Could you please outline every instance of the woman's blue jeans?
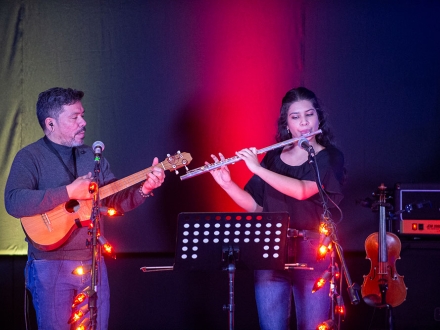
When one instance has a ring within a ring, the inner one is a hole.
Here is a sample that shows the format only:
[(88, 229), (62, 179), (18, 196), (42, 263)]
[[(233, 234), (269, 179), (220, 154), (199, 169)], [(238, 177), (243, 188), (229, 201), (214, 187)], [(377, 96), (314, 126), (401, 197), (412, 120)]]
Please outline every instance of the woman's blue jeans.
[(292, 298), (294, 299), (297, 323), (297, 330), (315, 330), (318, 325), (330, 318), (330, 308), (329, 287), (328, 283), (322, 288), (314, 293), (312, 293), (312, 289), (315, 282), (330, 265), (330, 257), (317, 263), (316, 259), (319, 240), (296, 238), (291, 241), (295, 245), (293, 249), (294, 258), (290, 262), (307, 263), (308, 268), (313, 266), (314, 270), (295, 269), (293, 270), (255, 270), (255, 293), (260, 325), (262, 330), (285, 330), (289, 329)]

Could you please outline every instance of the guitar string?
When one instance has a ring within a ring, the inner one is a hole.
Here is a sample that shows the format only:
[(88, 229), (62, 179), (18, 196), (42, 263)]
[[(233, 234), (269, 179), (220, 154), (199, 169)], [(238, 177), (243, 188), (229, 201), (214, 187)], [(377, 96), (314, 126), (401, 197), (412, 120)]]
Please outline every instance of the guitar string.
[[(149, 168), (142, 170), (127, 177), (114, 182), (108, 185), (101, 188), (99, 188), (103, 190), (103, 195), (106, 195), (103, 199), (115, 193), (132, 186), (137, 183), (142, 181), (145, 176), (145, 174), (152, 170), (153, 165)], [(65, 208), (62, 208), (57, 211), (52, 212), (51, 217), (52, 220), (57, 220), (61, 218), (64, 218), (66, 211), (69, 213)], [(174, 167), (167, 158), (168, 164), (162, 164), (166, 161), (161, 162), (162, 166), (167, 170), (168, 170)], [(181, 162), (178, 162), (178, 166), (177, 164), (175, 168), (179, 168), (183, 166)], [(113, 187), (117, 187), (117, 189), (112, 189)]]
[[(111, 195), (112, 187), (121, 187), (120, 182), (124, 183), (123, 188), (125, 189), (137, 183), (142, 181), (148, 171), (152, 171), (150, 170), (154, 167), (152, 166), (148, 168), (140, 171), (106, 186), (103, 186), (104, 193), (102, 194), (107, 194), (103, 199)], [(186, 153), (182, 153), (176, 157), (176, 155), (169, 157), (165, 160), (160, 163), (164, 169), (164, 170), (177, 169), (189, 164), (189, 162), (186, 158)], [(65, 208), (61, 208), (53, 213), (50, 218), (47, 216), (47, 212), (41, 215), (45, 224), (44, 218), (48, 219), (50, 224), (60, 219), (64, 219), (66, 211), (68, 212)], [(173, 164), (169, 160), (176, 160), (177, 158), (177, 163)], [(121, 189), (114, 191), (117, 192), (123, 189)], [(65, 236), (62, 237), (65, 238)]]

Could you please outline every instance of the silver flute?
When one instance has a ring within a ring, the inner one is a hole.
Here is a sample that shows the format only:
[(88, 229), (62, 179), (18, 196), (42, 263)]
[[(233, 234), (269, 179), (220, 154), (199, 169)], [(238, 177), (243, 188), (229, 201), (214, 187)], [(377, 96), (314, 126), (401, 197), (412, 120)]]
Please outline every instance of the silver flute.
[[(233, 156), (235, 157), (228, 158), (215, 163), (207, 164), (203, 166), (189, 171), (184, 175), (180, 176), (180, 179), (183, 180), (197, 176), (223, 166), (236, 163), (242, 159), (237, 156)], [(266, 152), (272, 150), (286, 146), (294, 143), (298, 141), (302, 138), (307, 138), (322, 133), (321, 129), (310, 133), (305, 134), (301, 137), (289, 139), (267, 147), (257, 150), (257, 154), (261, 154)]]

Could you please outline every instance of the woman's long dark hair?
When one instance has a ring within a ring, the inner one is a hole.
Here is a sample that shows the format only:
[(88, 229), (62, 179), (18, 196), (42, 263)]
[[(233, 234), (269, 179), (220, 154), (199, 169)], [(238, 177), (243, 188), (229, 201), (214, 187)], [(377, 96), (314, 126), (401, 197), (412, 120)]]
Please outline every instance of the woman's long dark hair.
[(313, 106), (317, 113), (319, 121), (319, 126), (318, 128), (322, 130), (322, 134), (316, 135), (316, 142), (325, 147), (333, 146), (332, 139), (333, 137), (327, 124), (325, 112), (322, 109), (315, 94), (307, 88), (303, 87), (298, 87), (288, 91), (282, 100), (282, 103), (280, 111), (280, 115), (278, 119), (278, 129), (276, 137), (277, 142), (285, 141), (292, 138), (291, 133), (287, 129), (287, 116), (288, 110), (293, 103), (299, 101), (303, 100), (307, 100), (311, 102)]

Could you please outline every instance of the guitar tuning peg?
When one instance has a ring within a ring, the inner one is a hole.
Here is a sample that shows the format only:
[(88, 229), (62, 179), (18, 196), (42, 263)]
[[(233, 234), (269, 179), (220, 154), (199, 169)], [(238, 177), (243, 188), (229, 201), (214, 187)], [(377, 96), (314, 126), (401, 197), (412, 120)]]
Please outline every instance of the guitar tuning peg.
[(190, 170), (188, 168), (185, 164), (185, 170), (188, 171)]
[(177, 170), (175, 170), (175, 174), (178, 175), (179, 173), (179, 171)]
[(168, 159), (171, 155), (169, 154), (167, 154)]

